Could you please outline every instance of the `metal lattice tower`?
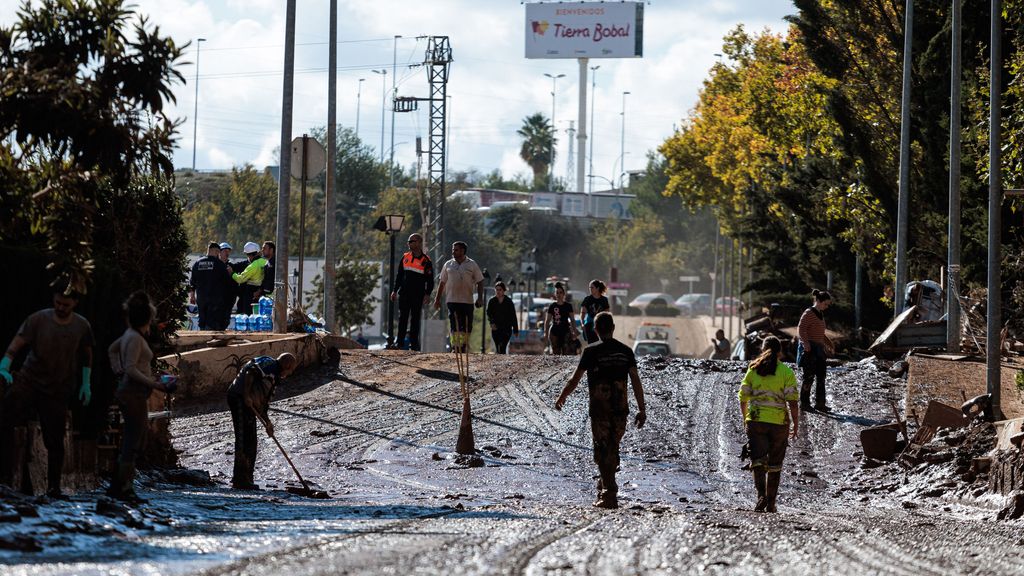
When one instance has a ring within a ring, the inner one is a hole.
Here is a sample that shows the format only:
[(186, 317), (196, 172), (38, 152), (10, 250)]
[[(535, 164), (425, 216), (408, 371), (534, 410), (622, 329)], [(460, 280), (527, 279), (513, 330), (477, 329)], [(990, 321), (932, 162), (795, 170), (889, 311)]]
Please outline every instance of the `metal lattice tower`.
[(446, 90), (452, 54), (448, 36), (433, 36), (428, 39), (425, 63), (428, 68), (428, 75), (430, 86), (429, 107), (430, 111), (430, 126), (428, 148), (427, 179), (426, 217), (424, 221), (425, 244), (435, 262), (440, 262), (445, 252), (446, 242), (444, 220), (444, 208), (446, 197), (446, 107), (447, 103)]

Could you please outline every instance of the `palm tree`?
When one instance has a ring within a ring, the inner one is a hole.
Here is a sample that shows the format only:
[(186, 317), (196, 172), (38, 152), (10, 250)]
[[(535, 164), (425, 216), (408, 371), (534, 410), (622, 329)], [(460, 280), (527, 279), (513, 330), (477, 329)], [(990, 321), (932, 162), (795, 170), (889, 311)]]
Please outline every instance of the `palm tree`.
[(523, 138), (519, 156), (532, 168), (534, 179), (533, 186), (535, 190), (542, 189), (547, 177), (553, 158), (554, 147), (557, 142), (552, 125), (542, 113), (536, 113), (523, 119), (523, 126), (516, 133)]

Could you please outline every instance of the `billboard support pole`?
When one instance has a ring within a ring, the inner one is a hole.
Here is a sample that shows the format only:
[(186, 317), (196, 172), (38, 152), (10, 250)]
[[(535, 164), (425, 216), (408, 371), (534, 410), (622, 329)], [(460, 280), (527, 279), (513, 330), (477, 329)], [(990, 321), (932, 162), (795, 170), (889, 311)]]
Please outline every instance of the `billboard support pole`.
[(576, 169), (576, 192), (581, 193), (585, 191), (585, 178), (587, 163), (586, 145), (588, 136), (586, 128), (587, 124), (587, 100), (588, 58), (579, 58), (579, 99), (577, 143), (577, 155), (579, 159)]

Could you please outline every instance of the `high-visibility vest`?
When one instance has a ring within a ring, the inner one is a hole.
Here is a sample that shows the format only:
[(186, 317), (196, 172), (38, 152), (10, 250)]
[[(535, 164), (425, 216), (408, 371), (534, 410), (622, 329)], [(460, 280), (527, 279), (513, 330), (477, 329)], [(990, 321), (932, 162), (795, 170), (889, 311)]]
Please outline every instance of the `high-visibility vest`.
[(403, 255), (402, 262), (402, 266), (404, 270), (421, 274), (426, 274), (426, 264), (430, 262), (429, 258), (425, 254), (419, 257), (415, 257), (412, 252), (407, 252)]

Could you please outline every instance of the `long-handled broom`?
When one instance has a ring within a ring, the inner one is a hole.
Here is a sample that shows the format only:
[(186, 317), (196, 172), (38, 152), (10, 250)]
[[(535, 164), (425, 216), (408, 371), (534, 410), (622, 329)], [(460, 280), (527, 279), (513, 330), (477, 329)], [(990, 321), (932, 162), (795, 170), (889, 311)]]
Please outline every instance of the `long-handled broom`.
[(458, 345), (452, 347), (455, 353), (463, 402), (459, 432), (456, 445), (456, 453), (464, 455), (475, 455), (475, 447), (472, 426), (472, 416), (468, 384), (469, 370), (468, 338), (460, 325), (458, 317), (456, 317), (456, 334), (459, 334)]

